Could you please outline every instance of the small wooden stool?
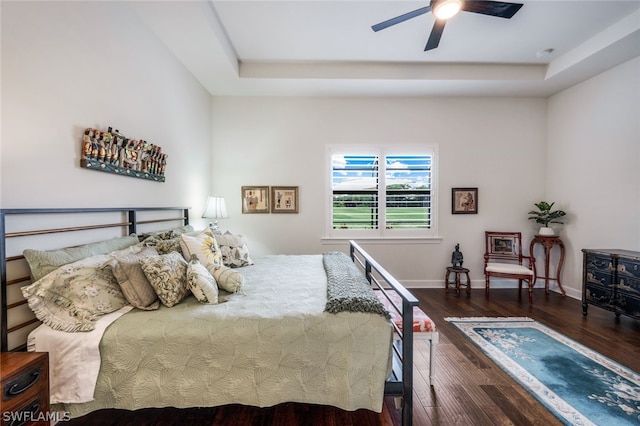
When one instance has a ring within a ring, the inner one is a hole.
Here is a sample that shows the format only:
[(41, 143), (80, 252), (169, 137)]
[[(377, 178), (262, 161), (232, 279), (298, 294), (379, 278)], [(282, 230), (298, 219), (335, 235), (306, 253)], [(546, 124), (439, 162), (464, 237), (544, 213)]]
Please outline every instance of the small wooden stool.
[[(466, 286), (467, 295), (470, 295), (471, 285), (471, 281), (469, 275), (469, 270), (465, 268), (461, 268), (447, 267), (445, 275), (445, 287), (446, 293), (448, 293), (450, 285), (455, 285), (457, 295), (461, 294), (460, 293), (460, 289), (461, 285)], [(460, 275), (465, 273), (466, 277), (466, 283), (461, 283)], [(453, 272), (455, 281), (450, 281), (450, 277)]]

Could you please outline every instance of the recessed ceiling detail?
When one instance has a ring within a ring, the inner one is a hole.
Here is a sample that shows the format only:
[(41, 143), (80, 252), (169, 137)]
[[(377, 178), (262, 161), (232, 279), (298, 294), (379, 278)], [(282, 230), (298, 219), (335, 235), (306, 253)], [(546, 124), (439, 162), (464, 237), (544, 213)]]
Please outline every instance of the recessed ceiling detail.
[[(250, 1), (207, 0), (193, 1), (125, 2), (210, 93), (216, 96), (525, 96), (546, 97), (640, 55), (640, 0), (561, 0), (557, 1), (513, 0), (524, 5), (511, 20), (479, 13), (460, 13), (448, 20), (438, 48), (425, 53), (423, 49), (436, 20), (434, 13), (424, 13), (399, 25), (394, 25), (380, 32), (373, 32), (370, 25), (431, 4), (429, 0), (403, 1), (394, 0), (286, 1), (272, 0)], [(555, 51), (545, 58), (536, 58), (534, 53), (551, 46)]]

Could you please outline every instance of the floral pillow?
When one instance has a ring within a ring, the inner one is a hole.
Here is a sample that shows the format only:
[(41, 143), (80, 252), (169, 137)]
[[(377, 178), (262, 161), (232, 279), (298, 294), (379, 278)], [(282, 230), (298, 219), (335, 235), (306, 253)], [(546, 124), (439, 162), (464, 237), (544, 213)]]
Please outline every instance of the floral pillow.
[(244, 282), (244, 277), (239, 272), (232, 269), (223, 265), (215, 266), (211, 272), (219, 287), (230, 293), (237, 293), (242, 291), (242, 287)]
[(223, 264), (229, 267), (240, 267), (250, 265), (254, 263), (250, 257), (246, 238), (241, 235), (234, 235), (227, 231), (225, 234), (217, 234), (215, 237), (221, 251)]
[(95, 322), (100, 316), (117, 310), (128, 304), (114, 276), (111, 271), (102, 267), (104, 263), (113, 259), (113, 255), (106, 254), (89, 257), (60, 267), (34, 283), (21, 288), (23, 295), (38, 319), (47, 325), (54, 329), (67, 332), (90, 331), (95, 328)]
[(195, 234), (182, 234), (180, 237), (180, 244), (183, 255), (185, 259), (191, 259), (192, 255), (196, 255), (200, 263), (205, 266), (206, 269), (210, 271), (216, 266), (222, 265), (222, 255), (213, 234), (208, 230), (204, 230)]
[(153, 236), (146, 239), (142, 242), (143, 245), (149, 247), (155, 247), (159, 254), (167, 254), (171, 252), (176, 252), (181, 253), (180, 239), (179, 237), (175, 237), (168, 239), (163, 239), (157, 236)]
[(204, 304), (216, 304), (219, 302), (218, 297), (218, 287), (216, 281), (209, 271), (200, 263), (196, 255), (194, 253), (187, 267), (187, 283), (192, 293), (198, 301)]
[(159, 303), (157, 294), (146, 277), (139, 262), (141, 258), (152, 256), (157, 256), (158, 252), (155, 247), (146, 247), (138, 253), (119, 257), (111, 261), (109, 264), (125, 298), (130, 304), (139, 309), (144, 310), (154, 310), (159, 308)]
[(138, 235), (139, 240), (143, 241), (151, 237), (154, 237), (158, 239), (166, 240), (171, 239), (177, 237), (181, 234), (195, 231), (191, 225), (185, 225), (183, 226), (174, 228), (161, 231), (159, 231), (144, 233)]
[(141, 266), (143, 271), (161, 302), (168, 307), (174, 306), (182, 301), (189, 293), (186, 277), (187, 263), (179, 252), (171, 252), (170, 253), (157, 256), (145, 257), (139, 260)]

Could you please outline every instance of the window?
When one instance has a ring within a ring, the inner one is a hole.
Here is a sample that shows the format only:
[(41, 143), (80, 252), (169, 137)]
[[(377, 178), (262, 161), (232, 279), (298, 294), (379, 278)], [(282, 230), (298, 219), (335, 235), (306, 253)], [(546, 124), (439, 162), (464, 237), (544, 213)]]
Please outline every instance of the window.
[(328, 226), (328, 236), (352, 238), (359, 237), (427, 237), (436, 235), (435, 200), (435, 147), (370, 147), (330, 147), (329, 152), (329, 159), (331, 166), (330, 189), (330, 208)]

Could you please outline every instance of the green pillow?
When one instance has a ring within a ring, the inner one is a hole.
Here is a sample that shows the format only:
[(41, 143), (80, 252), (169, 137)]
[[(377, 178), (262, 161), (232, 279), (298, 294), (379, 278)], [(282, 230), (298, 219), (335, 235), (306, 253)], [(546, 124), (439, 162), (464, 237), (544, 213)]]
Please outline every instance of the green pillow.
[(72, 247), (55, 250), (44, 251), (29, 249), (24, 250), (23, 254), (29, 265), (33, 281), (37, 281), (61, 266), (96, 255), (106, 254), (116, 250), (123, 249), (138, 243), (138, 238), (135, 234), (128, 236)]

